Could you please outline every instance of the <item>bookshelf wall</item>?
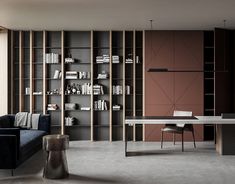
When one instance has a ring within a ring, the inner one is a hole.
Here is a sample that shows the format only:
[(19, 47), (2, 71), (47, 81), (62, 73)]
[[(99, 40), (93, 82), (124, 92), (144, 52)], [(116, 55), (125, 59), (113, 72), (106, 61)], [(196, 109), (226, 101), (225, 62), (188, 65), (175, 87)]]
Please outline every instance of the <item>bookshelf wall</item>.
[[(36, 113), (51, 114), (52, 133), (60, 133), (70, 135), (70, 140), (107, 140), (111, 141), (124, 140), (124, 134), (125, 128), (124, 124), (125, 116), (139, 115), (143, 115), (143, 101), (144, 97), (143, 88), (144, 83), (143, 68), (144, 66), (143, 31), (11, 31), (11, 38), (11, 71), (13, 71), (11, 82), (12, 83), (11, 96), (12, 106), (11, 113), (16, 113), (20, 111), (24, 111)], [(129, 139), (135, 141), (142, 140), (143, 126), (136, 126), (129, 129)]]
[[(207, 116), (214, 116), (215, 114), (215, 73), (213, 72), (205, 72), (204, 75), (204, 115)], [(214, 51), (215, 50), (214, 45), (214, 31), (204, 31), (204, 70), (207, 71), (213, 71), (215, 70), (215, 66)], [(205, 124), (207, 125), (204, 125), (204, 140), (212, 140), (214, 139), (214, 135), (215, 129), (214, 125), (209, 124)]]

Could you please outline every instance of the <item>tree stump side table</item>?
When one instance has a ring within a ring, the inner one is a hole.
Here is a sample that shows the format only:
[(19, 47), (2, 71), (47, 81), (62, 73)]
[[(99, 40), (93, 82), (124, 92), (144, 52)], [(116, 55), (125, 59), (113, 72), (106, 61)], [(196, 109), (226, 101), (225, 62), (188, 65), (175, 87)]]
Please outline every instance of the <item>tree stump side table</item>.
[(69, 145), (69, 136), (67, 135), (61, 135), (57, 134), (59, 135), (47, 135), (43, 137), (43, 149), (46, 151), (47, 155), (45, 166), (44, 165), (43, 177), (50, 179), (60, 179), (65, 178), (69, 176), (68, 170), (68, 166), (67, 161), (66, 154), (65, 150), (68, 149)]

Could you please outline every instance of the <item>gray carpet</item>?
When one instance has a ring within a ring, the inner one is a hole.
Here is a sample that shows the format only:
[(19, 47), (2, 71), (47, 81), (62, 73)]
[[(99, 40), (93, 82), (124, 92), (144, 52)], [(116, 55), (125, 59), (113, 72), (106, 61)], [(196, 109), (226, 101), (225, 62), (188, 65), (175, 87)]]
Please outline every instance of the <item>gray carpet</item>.
[(74, 184), (72, 183), (86, 184), (97, 183), (122, 184), (126, 183), (135, 184), (183, 184), (231, 184), (235, 183), (235, 156), (220, 156), (215, 152), (214, 144), (211, 142), (197, 143), (197, 149), (193, 149), (193, 143), (186, 143), (185, 152), (181, 153), (181, 148), (179, 143), (175, 146), (170, 143), (166, 143), (164, 149), (161, 151), (159, 143), (149, 142), (144, 143), (140, 142), (136, 143), (129, 143), (128, 148), (130, 157), (124, 158), (124, 142), (95, 142), (77, 141), (75, 142), (70, 142), (70, 148), (67, 152), (70, 176), (68, 179), (58, 180), (48, 180), (42, 178), (42, 171), (45, 155), (40, 151), (15, 170), (15, 176), (11, 177), (9, 171), (4, 170), (0, 170), (0, 183), (8, 184), (35, 183), (33, 184), (46, 183), (63, 183)]

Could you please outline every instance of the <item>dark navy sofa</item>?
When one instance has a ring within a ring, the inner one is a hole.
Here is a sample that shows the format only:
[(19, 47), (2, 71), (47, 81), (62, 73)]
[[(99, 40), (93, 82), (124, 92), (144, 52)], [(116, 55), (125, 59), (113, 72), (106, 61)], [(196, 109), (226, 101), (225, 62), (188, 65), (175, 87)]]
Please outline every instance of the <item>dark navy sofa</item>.
[(35, 153), (40, 149), (42, 148), (42, 137), (45, 135), (50, 133), (50, 116), (48, 115), (40, 115), (39, 119), (38, 130), (29, 129), (25, 129), (14, 127), (14, 125), (15, 115), (5, 115), (0, 117), (0, 169), (11, 169), (13, 176), (13, 170), (15, 169), (23, 162)]

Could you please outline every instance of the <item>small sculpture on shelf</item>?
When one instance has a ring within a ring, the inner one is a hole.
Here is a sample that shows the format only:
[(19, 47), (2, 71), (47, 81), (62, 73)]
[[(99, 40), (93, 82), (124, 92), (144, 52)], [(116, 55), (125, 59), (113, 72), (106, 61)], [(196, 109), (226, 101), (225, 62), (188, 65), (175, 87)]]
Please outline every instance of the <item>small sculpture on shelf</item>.
[(69, 51), (67, 55), (69, 56), (65, 58), (65, 63), (74, 63), (75, 61), (72, 57), (72, 55)]
[(60, 95), (61, 94), (61, 90), (57, 89), (52, 89), (54, 90), (47, 91), (47, 95)]
[(77, 94), (77, 89), (75, 85), (75, 83), (73, 83), (71, 88), (72, 94)]
[(68, 84), (66, 88), (65, 95), (67, 95), (71, 94), (71, 88), (69, 84)]
[(129, 53), (127, 56), (125, 63), (133, 63), (133, 58), (132, 60), (133, 56), (132, 53)]

